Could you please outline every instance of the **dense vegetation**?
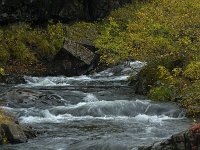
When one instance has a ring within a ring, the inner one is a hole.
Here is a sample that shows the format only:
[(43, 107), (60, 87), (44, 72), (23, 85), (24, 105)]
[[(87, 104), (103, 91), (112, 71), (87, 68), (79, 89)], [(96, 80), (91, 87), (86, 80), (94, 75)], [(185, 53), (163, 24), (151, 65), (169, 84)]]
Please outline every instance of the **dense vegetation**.
[(84, 42), (91, 42), (91, 38), (94, 38), (95, 34), (92, 30), (94, 30), (94, 25), (90, 23), (76, 23), (72, 26), (68, 26), (60, 23), (54, 23), (50, 22), (47, 28), (34, 28), (29, 25), (24, 23), (11, 25), (4, 27), (0, 27), (0, 63), (1, 65), (5, 64), (10, 61), (15, 61), (30, 64), (36, 63), (41, 60), (50, 61), (63, 45), (64, 39), (69, 38), (73, 40), (79, 41), (82, 39), (87, 40)]
[(102, 54), (102, 59), (108, 63), (114, 63), (123, 60), (134, 58), (143, 61), (145, 61), (149, 64), (141, 71), (140, 75), (143, 79), (145, 86), (150, 90), (148, 95), (151, 99), (160, 100), (169, 100), (179, 102), (185, 107), (187, 108), (189, 115), (195, 115), (200, 114), (200, 67), (200, 12), (199, 14), (200, 6), (200, 0), (153, 0), (148, 3), (138, 5), (134, 11), (131, 10), (137, 5), (132, 6), (130, 5), (124, 8), (118, 10), (112, 14), (107, 24), (96, 42), (97, 47), (99, 47)]
[[(94, 43), (98, 49), (101, 55), (101, 62), (109, 64), (114, 64), (126, 60), (135, 59), (147, 62), (148, 65), (141, 71), (140, 75), (144, 85), (149, 91), (148, 95), (151, 99), (163, 101), (173, 101), (178, 102), (187, 109), (189, 115), (195, 116), (200, 114), (200, 53), (200, 4), (200, 0), (151, 0), (147, 2), (135, 2), (112, 12), (108, 18), (97, 23), (88, 23), (82, 22), (76, 23), (70, 26), (59, 23), (50, 23), (46, 29), (40, 28), (33, 28), (29, 25), (25, 24), (12, 25), (0, 28), (0, 66), (3, 66), (10, 61), (16, 61), (34, 64), (41, 60), (50, 61), (62, 46), (64, 39), (67, 38), (88, 43)], [(4, 74), (2, 68), (0, 74)]]

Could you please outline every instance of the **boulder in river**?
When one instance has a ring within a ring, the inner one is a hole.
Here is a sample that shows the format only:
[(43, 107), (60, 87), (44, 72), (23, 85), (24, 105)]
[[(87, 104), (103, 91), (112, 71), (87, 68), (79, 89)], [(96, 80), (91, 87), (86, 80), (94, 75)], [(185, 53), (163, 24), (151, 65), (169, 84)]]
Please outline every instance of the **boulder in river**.
[(7, 122), (1, 123), (0, 124), (0, 145), (3, 144), (11, 143), (12, 144), (23, 143), (28, 141), (28, 139), (33, 138), (37, 136), (37, 133), (34, 131), (29, 127), (22, 126), (12, 121)]
[(27, 142), (29, 138), (33, 138), (37, 136), (37, 133), (30, 128), (31, 127), (23, 126), (18, 124), (18, 121), (15, 121), (15, 119), (9, 115), (4, 112), (0, 111), (0, 145), (3, 144), (7, 144), (9, 143), (14, 144)]
[(6, 138), (8, 142), (14, 144), (18, 143), (22, 143), (27, 142), (28, 139), (27, 138), (24, 132), (23, 131), (23, 130), (18, 124), (12, 123), (3, 124), (5, 123), (1, 124), (1, 130), (3, 131), (3, 135), (0, 135), (5, 137), (3, 138)]

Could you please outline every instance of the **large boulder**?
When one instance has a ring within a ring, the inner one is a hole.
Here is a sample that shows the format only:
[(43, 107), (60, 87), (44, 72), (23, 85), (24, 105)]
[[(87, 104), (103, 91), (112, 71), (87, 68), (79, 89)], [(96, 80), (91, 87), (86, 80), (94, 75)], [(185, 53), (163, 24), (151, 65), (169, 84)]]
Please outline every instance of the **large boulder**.
[(50, 63), (49, 68), (50, 74), (55, 75), (60, 75), (75, 76), (79, 75), (86, 74), (96, 67), (98, 63), (99, 59), (98, 53), (97, 55), (95, 52), (95, 47), (86, 44), (73, 41), (69, 40), (66, 40), (63, 47), (57, 54), (54, 58), (54, 60)]
[(31, 127), (22, 126), (18, 124), (13, 121), (7, 121), (9, 122), (0, 123), (0, 145), (3, 144), (11, 143), (12, 144), (23, 143), (28, 141), (28, 139), (36, 137), (38, 133), (37, 133), (30, 128)]
[(87, 20), (95, 20), (99, 18), (104, 17), (113, 9), (118, 7), (124, 4), (133, 1), (131, 0), (0, 0), (0, 23), (2, 24), (19, 21), (40, 22), (46, 22), (50, 19), (60, 20), (61, 21), (66, 22), (78, 20), (82, 19)]
[(24, 132), (23, 131), (23, 130), (18, 124), (12, 123), (3, 124), (5, 123), (1, 124), (1, 129), (3, 130), (4, 134), (4, 135), (7, 139), (9, 143), (14, 143), (12, 144), (21, 143), (27, 142), (28, 139), (27, 138)]

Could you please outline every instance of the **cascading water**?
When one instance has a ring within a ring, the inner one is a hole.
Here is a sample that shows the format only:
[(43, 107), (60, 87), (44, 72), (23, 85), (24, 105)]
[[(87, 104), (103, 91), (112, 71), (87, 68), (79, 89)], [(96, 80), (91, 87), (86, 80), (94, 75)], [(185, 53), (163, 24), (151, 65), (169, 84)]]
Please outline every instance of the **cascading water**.
[(3, 108), (7, 111), (14, 113), (19, 119), (20, 123), (30, 125), (34, 129), (43, 133), (26, 143), (14, 145), (7, 145), (2, 147), (3, 149), (16, 150), (64, 150), (134, 150), (141, 146), (149, 145), (156, 141), (164, 139), (175, 133), (179, 132), (190, 126), (190, 120), (184, 117), (184, 112), (176, 104), (152, 102), (144, 97), (135, 95), (132, 88), (126, 85), (126, 81), (130, 72), (134, 74), (133, 70), (138, 71), (145, 64), (140, 62), (132, 62), (118, 66), (93, 75), (74, 77), (25, 77), (27, 84), (22, 85), (18, 85), (9, 89), (6, 87), (5, 93), (0, 96), (8, 100), (7, 104)]

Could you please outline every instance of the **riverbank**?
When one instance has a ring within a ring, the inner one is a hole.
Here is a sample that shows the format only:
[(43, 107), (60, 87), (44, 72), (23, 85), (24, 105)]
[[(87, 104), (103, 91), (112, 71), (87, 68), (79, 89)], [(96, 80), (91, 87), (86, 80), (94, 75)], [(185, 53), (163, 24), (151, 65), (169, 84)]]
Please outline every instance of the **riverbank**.
[[(134, 3), (114, 11), (105, 19), (98, 22), (78, 22), (68, 25), (61, 23), (57, 20), (49, 21), (48, 25), (39, 26), (25, 22), (23, 23), (9, 24), (0, 28), (0, 75), (0, 81), (9, 84), (27, 84), (22, 76), (24, 75), (33, 76), (39, 76), (34, 78), (28, 77), (28, 86), (49, 84), (53, 87), (59, 85), (65, 86), (69, 84), (79, 86), (78, 80), (82, 89), (77, 92), (84, 92), (91, 88), (95, 88), (93, 84), (109, 81), (108, 84), (115, 85), (122, 84), (117, 79), (121, 80), (121, 76), (112, 78), (112, 74), (98, 80), (98, 75), (93, 78), (84, 75), (94, 72), (100, 62), (108, 66), (112, 66), (126, 61), (128, 66), (131, 60), (138, 60), (148, 63), (136, 77), (134, 73), (129, 79), (130, 83), (128, 90), (132, 91), (133, 97), (136, 94), (146, 95), (157, 103), (173, 102), (179, 105), (187, 111), (187, 116), (195, 118), (199, 118), (200, 112), (200, 103), (199, 99), (200, 81), (200, 59), (199, 46), (200, 42), (199, 21), (199, 0), (177, 1), (160, 0), (154, 1)], [(37, 105), (37, 106), (45, 104), (45, 100), (52, 98), (59, 99), (60, 94), (58, 97), (54, 95), (49, 98), (47, 95), (40, 95), (42, 91), (39, 92), (21, 91), (19, 93), (26, 94), (29, 92), (33, 94), (32, 98), (29, 102), (18, 99), (17, 101), (21, 102), (20, 107)], [(59, 116), (63, 117), (61, 113), (49, 112), (48, 109), (44, 112), (38, 108), (41, 116), (35, 116), (39, 123), (41, 117), (48, 122), (52, 117), (59, 122)], [(59, 75), (71, 76), (79, 76), (78, 79), (75, 77), (70, 78), (66, 77), (59, 78), (54, 84), (54, 79), (46, 76), (61, 76)], [(143, 116), (137, 115), (134, 119), (145, 117), (152, 122), (152, 116), (143, 114)], [(121, 68), (114, 68), (118, 74), (122, 73), (126, 65)], [(34, 99), (37, 94), (45, 99), (41, 102)], [(161, 123), (163, 115), (154, 114)], [(97, 112), (92, 112), (91, 116), (97, 119), (95, 115), (102, 115)], [(69, 114), (76, 119), (76, 111)], [(54, 110), (53, 104), (48, 101), (50, 106)], [(174, 116), (166, 115), (165, 117), (169, 119)], [(17, 105), (9, 101), (14, 108)], [(100, 106), (107, 110), (100, 101)], [(90, 103), (84, 107), (80, 109), (88, 108)], [(97, 90), (101, 90), (101, 86), (99, 84)], [(15, 94), (19, 94), (17, 91), (11, 91)], [(106, 89), (113, 88), (107, 85)], [(91, 81), (86, 84), (84, 86), (85, 81)], [(118, 106), (117, 99), (114, 103)], [(66, 108), (68, 111), (73, 108)], [(81, 104), (82, 99), (78, 99)], [(23, 114), (26, 119), (27, 115)], [(1, 68), (5, 68), (3, 72)], [(100, 97), (105, 95), (103, 93)], [(114, 122), (115, 125), (119, 123)], [(33, 111), (28, 109), (27, 111)]]
[[(12, 24), (0, 28), (0, 47), (0, 64), (8, 74), (34, 75), (35, 76), (59, 75), (74, 76), (89, 73), (99, 62), (98, 60), (89, 63), (78, 58), (86, 54), (73, 55), (76, 54), (70, 50), (70, 54), (63, 50), (64, 44), (66, 39), (71, 41), (75, 47), (66, 46), (67, 50), (72, 49), (76, 49), (76, 46), (81, 47), (78, 51), (87, 48), (96, 53), (100, 57), (100, 63), (111, 65), (130, 60), (139, 60), (147, 63), (147, 65), (141, 72), (138, 78), (139, 89), (138, 93), (147, 94), (149, 98), (158, 101), (170, 101), (179, 103), (183, 107), (187, 109), (187, 116), (198, 117), (200, 113), (199, 104), (199, 82), (200, 77), (199, 68), (199, 31), (197, 27), (199, 26), (199, 16), (198, 12), (199, 8), (198, 2), (166, 2), (162, 0), (157, 3), (153, 1), (149, 2), (135, 2), (113, 11), (107, 18), (98, 22), (79, 22), (68, 25), (59, 22), (57, 23), (52, 21), (45, 27), (32, 26), (27, 23), (22, 23)], [(188, 18), (188, 12), (193, 12), (191, 18)], [(184, 10), (177, 8), (188, 8)], [(176, 22), (179, 17), (180, 21)], [(166, 8), (170, 9), (166, 12)]]

